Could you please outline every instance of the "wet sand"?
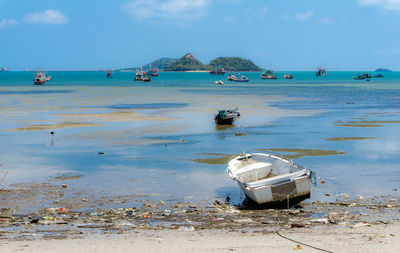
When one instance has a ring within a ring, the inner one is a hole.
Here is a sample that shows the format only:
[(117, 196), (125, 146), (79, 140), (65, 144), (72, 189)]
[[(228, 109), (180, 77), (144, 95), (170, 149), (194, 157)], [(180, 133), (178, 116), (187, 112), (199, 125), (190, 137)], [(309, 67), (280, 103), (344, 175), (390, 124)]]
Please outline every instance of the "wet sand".
[(0, 252), (7, 252), (125, 252), (133, 249), (137, 252), (255, 252), (268, 250), (268, 252), (286, 252), (301, 248), (309, 253), (314, 251), (309, 245), (334, 252), (380, 252), (397, 252), (400, 248), (400, 226), (398, 215), (400, 200), (396, 194), (388, 196), (377, 196), (371, 199), (353, 198), (342, 194), (333, 202), (325, 201), (303, 202), (291, 209), (261, 209), (247, 202), (237, 205), (232, 204), (228, 201), (218, 200), (211, 204), (206, 200), (178, 202), (161, 195), (157, 197), (159, 201), (149, 201), (149, 196), (144, 195), (98, 196), (92, 195), (88, 192), (79, 192), (69, 186), (69, 182), (80, 179), (80, 175), (55, 178), (52, 183), (14, 185), (0, 191)]

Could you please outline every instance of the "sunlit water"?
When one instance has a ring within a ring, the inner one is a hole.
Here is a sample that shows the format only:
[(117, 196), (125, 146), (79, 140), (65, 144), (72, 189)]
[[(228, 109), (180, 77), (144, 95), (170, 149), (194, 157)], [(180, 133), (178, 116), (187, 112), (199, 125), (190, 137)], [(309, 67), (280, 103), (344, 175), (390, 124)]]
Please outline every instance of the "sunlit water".
[[(231, 196), (237, 202), (242, 198), (238, 186), (226, 176), (224, 164), (198, 163), (197, 159), (219, 158), (216, 154), (231, 155), (243, 152), (258, 152), (262, 149), (301, 149), (332, 150), (346, 154), (319, 156), (304, 156), (294, 160), (315, 172), (319, 178), (327, 182), (313, 187), (312, 200), (334, 200), (341, 192), (356, 198), (359, 194), (366, 197), (396, 193), (392, 190), (399, 188), (400, 176), (400, 72), (384, 73), (385, 78), (375, 78), (369, 82), (352, 80), (352, 72), (329, 72), (327, 77), (315, 77), (314, 72), (293, 72), (295, 79), (287, 80), (280, 77), (285, 73), (278, 73), (279, 80), (261, 80), (258, 73), (246, 73), (251, 79), (249, 83), (230, 83), (221, 76), (212, 76), (207, 73), (162, 73), (150, 83), (134, 82), (132, 73), (115, 72), (113, 79), (105, 79), (105, 72), (49, 72), (53, 79), (44, 86), (33, 86), (33, 72), (7, 72), (0, 75), (0, 172), (8, 172), (3, 184), (26, 182), (44, 182), (60, 175), (82, 175), (81, 179), (71, 180), (67, 184), (94, 194), (109, 195), (141, 194), (150, 199), (196, 200), (200, 199), (212, 202), (217, 197)], [(232, 128), (217, 128), (212, 120), (217, 109), (236, 107), (243, 113)], [(333, 141), (327, 140), (338, 137), (371, 139), (352, 139)], [(220, 87), (213, 83), (221, 78), (226, 83)], [(234, 136), (238, 131), (246, 132), (248, 136)], [(284, 155), (294, 154), (289, 152), (280, 152)], [(324, 196), (327, 191), (331, 196)]]

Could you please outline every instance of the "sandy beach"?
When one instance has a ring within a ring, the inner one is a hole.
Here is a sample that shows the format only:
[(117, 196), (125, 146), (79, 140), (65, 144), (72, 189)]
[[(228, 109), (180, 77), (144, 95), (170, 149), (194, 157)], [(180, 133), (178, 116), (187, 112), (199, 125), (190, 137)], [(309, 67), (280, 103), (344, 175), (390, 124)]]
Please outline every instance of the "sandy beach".
[(231, 232), (227, 230), (204, 230), (191, 232), (173, 231), (137, 231), (125, 234), (111, 235), (106, 234), (90, 236), (80, 239), (5, 241), (0, 241), (0, 252), (64, 252), (68, 253), (89, 252), (184, 252), (294, 252), (325, 252), (305, 245), (306, 244), (331, 252), (400, 252), (400, 223), (389, 225), (380, 225), (368, 227), (346, 228), (339, 226), (330, 227), (300, 228), (280, 231), (283, 236), (305, 244), (297, 243), (278, 236), (275, 232), (268, 229), (257, 231)]

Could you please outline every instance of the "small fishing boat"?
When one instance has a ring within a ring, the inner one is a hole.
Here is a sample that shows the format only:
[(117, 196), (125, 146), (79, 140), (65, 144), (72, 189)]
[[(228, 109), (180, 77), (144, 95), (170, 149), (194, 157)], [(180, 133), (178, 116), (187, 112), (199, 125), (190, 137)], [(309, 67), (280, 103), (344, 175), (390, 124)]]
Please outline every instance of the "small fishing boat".
[(228, 161), (226, 170), (228, 175), (238, 184), (248, 198), (257, 203), (273, 207), (284, 208), (288, 208), (310, 197), (311, 189), (311, 172), (303, 167), (287, 159), (276, 155), (259, 153), (251, 153), (249, 154), (242, 154), (232, 158)]
[(325, 69), (321, 67), (318, 67), (317, 71), (316, 72), (316, 76), (320, 76), (325, 77), (327, 74)]
[(35, 86), (36, 85), (43, 85), (48, 81), (52, 78), (50, 76), (46, 76), (46, 74), (44, 72), (38, 71), (35, 76), (33, 81), (34, 81)]
[(369, 73), (364, 73), (361, 75), (353, 76), (353, 79), (356, 80), (361, 80), (373, 78), (372, 77)]
[(375, 75), (372, 77), (377, 78), (381, 78), (385, 77), (381, 74), (376, 74), (378, 75)]
[(215, 68), (208, 72), (211, 74), (214, 75), (224, 75), (226, 72), (222, 66), (219, 66)]
[(112, 70), (108, 70), (107, 74), (107, 78), (113, 78)]
[(236, 82), (249, 82), (249, 80), (246, 76), (242, 75), (241, 75), (239, 72), (238, 77), (237, 79), (235, 75), (235, 78), (231, 81)]
[(150, 64), (150, 68), (147, 72), (148, 75), (153, 76), (159, 76), (158, 69), (158, 67), (153, 67), (152, 69)]
[(137, 69), (135, 73), (135, 77), (134, 80), (137, 81), (143, 81), (144, 74), (144, 70), (143, 72), (142, 68), (138, 69)]
[(264, 79), (268, 79), (273, 80), (277, 79), (277, 78), (273, 71), (271, 70), (264, 71), (266, 70), (264, 70), (261, 75), (261, 78)]
[(286, 79), (293, 79), (293, 75), (291, 74), (285, 74), (284, 77)]
[(241, 114), (238, 112), (238, 108), (236, 108), (232, 110), (226, 109), (222, 110), (218, 110), (218, 113), (215, 115), (214, 120), (217, 125), (231, 125), (237, 118)]
[(151, 82), (151, 80), (150, 76), (146, 74), (146, 72), (143, 73), (145, 73), (144, 76), (142, 77), (142, 81), (145, 82)]
[(227, 79), (230, 81), (238, 80), (237, 79), (237, 78), (235, 74), (229, 74)]
[(221, 80), (217, 80), (219, 81), (215, 81), (215, 84), (219, 85), (223, 85), (225, 83)]

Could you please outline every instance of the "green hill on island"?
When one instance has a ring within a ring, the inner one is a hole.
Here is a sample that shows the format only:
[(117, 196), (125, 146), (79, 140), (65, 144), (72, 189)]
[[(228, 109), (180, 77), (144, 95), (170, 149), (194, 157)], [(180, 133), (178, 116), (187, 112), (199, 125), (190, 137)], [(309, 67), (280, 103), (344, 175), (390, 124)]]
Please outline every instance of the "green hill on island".
[(206, 70), (210, 70), (212, 66), (206, 65), (202, 63), (194, 57), (194, 55), (190, 53), (189, 53), (184, 56), (175, 62), (165, 68), (165, 71), (193, 71)]
[(143, 69), (148, 69), (156, 67), (161, 71), (165, 69), (168, 66), (176, 62), (179, 59), (171, 58), (161, 58), (148, 64), (143, 66)]
[(165, 68), (165, 71), (193, 71), (210, 70), (217, 67), (221, 66), (227, 71), (262, 71), (262, 69), (256, 65), (250, 60), (246, 59), (243, 59), (239, 57), (219, 57), (213, 60), (207, 65), (202, 63), (193, 56), (195, 55), (189, 53), (184, 56), (175, 62)]
[[(166, 67), (172, 64), (178, 60), (174, 58), (161, 58), (159, 59), (154, 61), (150, 63), (143, 66), (141, 67), (145, 70), (152, 68), (158, 68), (159, 71), (163, 71)], [(125, 68), (121, 70), (128, 71), (136, 71), (134, 70), (141, 68), (139, 67), (133, 67), (129, 68)]]
[(376, 72), (393, 72), (389, 69), (385, 68), (379, 68), (374, 71)]
[(245, 59), (243, 59), (239, 57), (218, 57), (210, 62), (211, 67), (216, 67), (221, 66), (227, 71), (262, 71), (262, 68), (261, 68), (254, 64), (251, 60)]

